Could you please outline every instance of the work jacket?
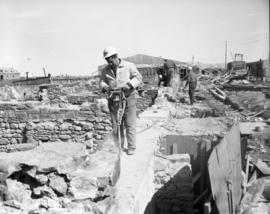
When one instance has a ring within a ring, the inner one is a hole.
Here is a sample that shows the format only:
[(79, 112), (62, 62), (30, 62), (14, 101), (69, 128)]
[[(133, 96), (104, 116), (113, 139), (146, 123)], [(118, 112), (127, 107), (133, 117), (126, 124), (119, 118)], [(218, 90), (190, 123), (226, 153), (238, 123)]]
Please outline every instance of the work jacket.
[(167, 61), (163, 64), (164, 73), (166, 76), (170, 76), (172, 75), (172, 71), (173, 73), (177, 68), (176, 64), (172, 61), (169, 60)]
[(142, 76), (133, 63), (127, 62), (123, 60), (121, 60), (119, 65), (116, 71), (116, 75), (115, 76), (114, 72), (110, 66), (108, 65), (103, 68), (101, 72), (100, 79), (100, 88), (102, 89), (107, 86), (108, 86), (112, 88), (120, 88), (122, 87), (128, 83), (132, 86), (131, 92), (128, 94), (132, 94), (135, 90), (135, 88), (139, 86), (142, 82)]
[(191, 71), (181, 80), (187, 80), (186, 83), (186, 84), (185, 86), (189, 85), (190, 90), (191, 89), (195, 89), (197, 85), (197, 75), (192, 71)]

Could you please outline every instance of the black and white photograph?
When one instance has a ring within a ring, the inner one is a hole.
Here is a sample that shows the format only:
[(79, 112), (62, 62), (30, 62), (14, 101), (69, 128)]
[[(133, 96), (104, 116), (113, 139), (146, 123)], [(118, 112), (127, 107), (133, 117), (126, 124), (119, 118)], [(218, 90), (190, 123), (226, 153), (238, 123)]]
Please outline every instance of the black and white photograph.
[(70, 0), (0, 0), (0, 214), (270, 214), (270, 71), (269, 0)]

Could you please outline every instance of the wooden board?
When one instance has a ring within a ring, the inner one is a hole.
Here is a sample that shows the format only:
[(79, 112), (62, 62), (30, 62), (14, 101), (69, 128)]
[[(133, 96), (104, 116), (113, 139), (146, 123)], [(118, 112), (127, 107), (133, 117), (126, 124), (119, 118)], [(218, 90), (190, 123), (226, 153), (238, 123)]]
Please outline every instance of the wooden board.
[(218, 208), (220, 214), (226, 214), (235, 213), (236, 208), (239, 204), (241, 196), (241, 160), (240, 139), (240, 135), (239, 124), (233, 126), (229, 133), (226, 134), (224, 138), (213, 150), (208, 161), (208, 167), (210, 179), (212, 194)]

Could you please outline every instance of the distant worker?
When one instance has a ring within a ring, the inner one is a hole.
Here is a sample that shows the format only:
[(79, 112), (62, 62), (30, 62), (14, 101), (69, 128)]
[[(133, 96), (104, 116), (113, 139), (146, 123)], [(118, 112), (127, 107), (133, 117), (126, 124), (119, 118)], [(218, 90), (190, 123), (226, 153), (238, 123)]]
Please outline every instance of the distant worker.
[(127, 154), (132, 156), (135, 152), (136, 146), (136, 107), (135, 88), (139, 86), (142, 82), (142, 76), (133, 63), (127, 62), (123, 60), (118, 57), (118, 52), (114, 47), (109, 47), (103, 50), (103, 55), (108, 64), (102, 69), (100, 77), (100, 87), (103, 93), (105, 93), (112, 89), (122, 89), (125, 95), (126, 99), (126, 105), (122, 119), (120, 127), (120, 142), (118, 142), (118, 139), (117, 116), (115, 113), (113, 106), (113, 101), (108, 97), (108, 106), (110, 111), (112, 124), (113, 128), (113, 135), (114, 141), (119, 143), (123, 150), (125, 139), (124, 129), (126, 131), (127, 147)]
[(24, 100), (25, 102), (26, 99), (26, 92), (25, 90), (23, 94)]
[(177, 68), (176, 64), (172, 61), (170, 60), (164, 59), (163, 70), (164, 68), (164, 73), (167, 79), (166, 80), (166, 86), (171, 86), (171, 79), (174, 73), (176, 72)]
[(157, 72), (159, 83), (158, 81), (158, 86), (159, 88), (162, 82), (163, 84), (163, 86), (166, 87), (168, 86), (168, 83), (167, 78), (164, 71), (164, 68), (158, 68)]
[(194, 72), (198, 70), (199, 68), (195, 66), (191, 67), (190, 65), (187, 70), (187, 75), (181, 80), (186, 80), (185, 88), (186, 88), (188, 84), (189, 86), (189, 91), (190, 105), (193, 105), (194, 101), (194, 97), (195, 89), (197, 85), (197, 76)]
[(258, 81), (258, 79), (262, 81), (264, 80), (264, 74), (263, 63), (261, 59), (260, 59), (257, 65), (257, 76), (256, 74), (257, 78)]

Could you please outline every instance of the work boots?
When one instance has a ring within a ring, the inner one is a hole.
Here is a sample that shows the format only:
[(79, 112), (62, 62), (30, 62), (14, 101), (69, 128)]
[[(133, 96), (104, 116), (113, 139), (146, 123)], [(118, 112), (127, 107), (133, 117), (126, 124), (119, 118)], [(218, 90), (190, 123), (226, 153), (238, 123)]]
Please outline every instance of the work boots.
[(128, 149), (127, 151), (127, 155), (134, 155), (135, 153), (135, 149)]

